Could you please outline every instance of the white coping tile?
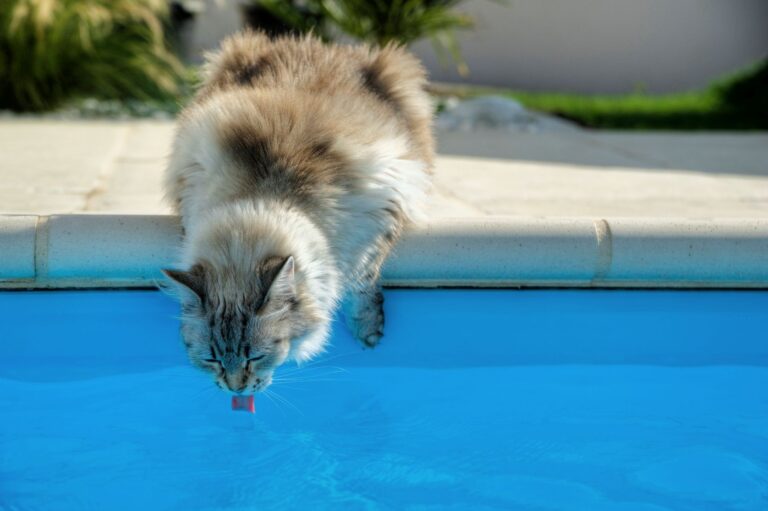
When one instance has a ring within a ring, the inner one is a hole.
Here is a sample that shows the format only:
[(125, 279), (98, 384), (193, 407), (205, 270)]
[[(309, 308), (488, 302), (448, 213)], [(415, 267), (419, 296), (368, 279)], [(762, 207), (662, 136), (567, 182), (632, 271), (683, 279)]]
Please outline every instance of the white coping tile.
[[(451, 219), (417, 227), (407, 232), (383, 270), (383, 280), (388, 285), (453, 286), (700, 287), (735, 287), (768, 288), (768, 221), (755, 219), (711, 221), (614, 219), (539, 219), (489, 217), (470, 219)], [(0, 216), (0, 287), (77, 287), (152, 286), (161, 276), (159, 268), (174, 265), (180, 243), (180, 228), (176, 217), (131, 215), (62, 215), (50, 217), (20, 216)]]
[(612, 244), (611, 266), (606, 275), (606, 280), (662, 282), (681, 280), (692, 282), (768, 282), (768, 222), (759, 220), (721, 220), (716, 222), (696, 221), (663, 221), (657, 220), (618, 219), (610, 221)]
[(33, 279), (35, 275), (35, 240), (37, 216), (31, 215), (10, 215), (8, 216), (0, 216), (0, 281), (8, 279)]
[(453, 219), (449, 222), (432, 224), (407, 232), (383, 270), (383, 280), (421, 281), (494, 282), (554, 281), (576, 283), (587, 283), (594, 277), (597, 254), (597, 246), (593, 221), (589, 219), (564, 220), (510, 219), (483, 218), (470, 220)]
[(86, 275), (92, 279), (131, 279), (149, 280), (161, 278), (160, 268), (173, 260), (180, 244), (180, 228), (176, 217), (166, 216), (113, 215), (64, 215), (50, 217), (48, 224), (47, 279), (78, 278)]

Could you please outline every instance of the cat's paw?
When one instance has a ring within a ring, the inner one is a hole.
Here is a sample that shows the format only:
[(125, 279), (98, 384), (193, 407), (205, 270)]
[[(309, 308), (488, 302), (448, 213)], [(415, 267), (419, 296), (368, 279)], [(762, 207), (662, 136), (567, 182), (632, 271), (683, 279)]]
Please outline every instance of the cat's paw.
[(355, 337), (366, 346), (371, 348), (376, 346), (383, 335), (384, 319), (383, 303), (384, 299), (380, 289), (376, 289), (363, 292), (356, 293), (345, 302), (344, 307), (344, 312), (346, 323), (352, 334)]

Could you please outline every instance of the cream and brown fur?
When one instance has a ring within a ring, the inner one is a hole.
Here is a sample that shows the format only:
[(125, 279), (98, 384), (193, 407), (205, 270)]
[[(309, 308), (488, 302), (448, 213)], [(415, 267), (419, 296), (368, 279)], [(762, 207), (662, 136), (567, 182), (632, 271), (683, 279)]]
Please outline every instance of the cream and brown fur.
[(269, 39), (260, 33), (243, 33), (226, 40), (218, 53), (209, 56), (203, 86), (181, 117), (166, 180), (166, 194), (182, 217), (185, 236), (180, 270), (165, 271), (178, 286), (182, 303), (182, 335), (193, 363), (213, 373), (219, 386), (235, 392), (255, 392), (268, 386), (275, 368), (287, 360), (305, 361), (323, 351), (337, 304), (343, 302), (345, 316), (354, 336), (371, 347), (382, 337), (383, 320), (382, 297), (378, 283), (380, 268), (406, 223), (419, 216), (428, 187), (433, 155), (430, 100), (424, 91), (425, 75), (420, 63), (405, 50), (392, 46), (381, 49), (325, 45), (313, 37)]

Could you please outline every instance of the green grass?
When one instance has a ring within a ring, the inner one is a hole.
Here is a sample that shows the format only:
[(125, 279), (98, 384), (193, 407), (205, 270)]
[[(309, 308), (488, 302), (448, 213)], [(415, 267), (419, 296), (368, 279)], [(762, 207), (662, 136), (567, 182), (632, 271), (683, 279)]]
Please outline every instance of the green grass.
[(607, 129), (683, 130), (742, 130), (766, 128), (768, 119), (745, 112), (724, 107), (717, 95), (709, 92), (654, 96), (635, 94), (619, 96), (582, 96), (562, 94), (537, 94), (514, 92), (510, 94), (529, 108), (553, 114), (573, 121), (587, 127)]
[(575, 122), (586, 127), (600, 129), (655, 130), (768, 130), (768, 60), (754, 67), (715, 83), (703, 91), (664, 95), (654, 95), (639, 93), (620, 95), (588, 95), (526, 92), (506, 89), (482, 87), (442, 85), (434, 87), (437, 95), (455, 95), (464, 98), (490, 94), (498, 94), (515, 98), (528, 108), (552, 114)]

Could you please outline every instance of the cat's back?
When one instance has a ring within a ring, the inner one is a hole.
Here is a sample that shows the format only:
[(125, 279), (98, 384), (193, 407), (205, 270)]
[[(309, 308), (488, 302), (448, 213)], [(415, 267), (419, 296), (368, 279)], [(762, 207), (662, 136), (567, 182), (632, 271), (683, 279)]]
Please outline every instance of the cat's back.
[(426, 75), (419, 61), (403, 48), (392, 45), (382, 48), (328, 44), (312, 36), (285, 36), (272, 39), (260, 32), (246, 31), (224, 39), (219, 51), (208, 56), (205, 68), (205, 81), (197, 96), (199, 101), (219, 92), (245, 89), (306, 91), (326, 97), (343, 95), (355, 99), (376, 99), (392, 109), (394, 113), (417, 117), (426, 112), (419, 111), (415, 103), (425, 98)]
[[(270, 39), (261, 33), (245, 32), (224, 40), (219, 51), (209, 56), (204, 71), (204, 81), (193, 102), (181, 115), (176, 150), (184, 159), (195, 160), (195, 167), (181, 160), (172, 165), (168, 183), (172, 199), (186, 183), (205, 181), (206, 203), (216, 203), (251, 193), (276, 195), (311, 202), (325, 201), (330, 195), (378, 188), (365, 180), (388, 178), (394, 183), (421, 179), (412, 168), (430, 169), (433, 156), (433, 143), (431, 131), (432, 105), (425, 91), (426, 75), (418, 60), (402, 48), (329, 45), (311, 36)], [(393, 170), (383, 168), (392, 160), (419, 162), (415, 166), (401, 165)], [(190, 180), (184, 175), (189, 167), (199, 169)], [(400, 167), (409, 169), (407, 176), (402, 176)]]
[[(380, 48), (326, 44), (314, 36), (269, 38), (262, 33), (247, 31), (224, 40), (219, 51), (208, 56), (205, 68), (205, 80), (194, 101), (198, 104), (235, 95), (242, 106), (258, 110), (263, 123), (280, 125), (292, 118), (296, 142), (306, 138), (316, 138), (307, 130), (336, 131), (336, 136), (363, 143), (388, 135), (387, 130), (393, 124), (409, 138), (412, 156), (431, 164), (433, 149), (431, 129), (432, 105), (425, 91), (426, 74), (419, 61), (405, 49), (395, 46)], [(310, 116), (319, 122), (309, 122)]]
[(357, 70), (364, 65), (368, 52), (359, 48), (323, 44), (320, 40), (310, 36), (300, 37), (283, 37), (271, 39), (262, 33), (248, 31), (234, 35), (224, 40), (219, 51), (208, 55), (204, 70), (206, 79), (197, 96), (197, 100), (204, 100), (215, 94), (228, 91), (256, 89), (265, 90), (280, 90), (291, 89), (327, 95), (359, 93)]

